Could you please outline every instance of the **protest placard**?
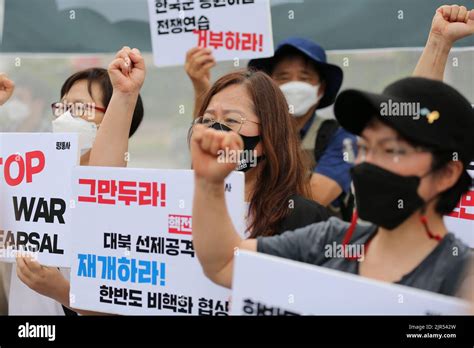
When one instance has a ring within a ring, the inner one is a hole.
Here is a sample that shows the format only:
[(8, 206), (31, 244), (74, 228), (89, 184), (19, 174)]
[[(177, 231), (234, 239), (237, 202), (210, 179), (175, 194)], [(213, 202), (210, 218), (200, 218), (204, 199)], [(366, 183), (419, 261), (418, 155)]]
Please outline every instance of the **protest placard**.
[[(148, 0), (149, 15), (152, 45), (155, 65), (159, 67), (183, 65), (185, 61), (186, 52), (193, 47), (208, 47), (214, 50), (214, 56), (217, 61), (271, 57), (274, 52), (270, 5), (269, 0), (222, 0), (218, 1), (198, 0), (181, 1), (173, 0)], [(254, 18), (255, 20), (243, 20), (243, 18)]]
[[(222, 315), (227, 314), (230, 291), (211, 282), (203, 273), (192, 244), (192, 211), (194, 184), (194, 172), (189, 170), (166, 170), (78, 167), (73, 174), (73, 190), (77, 203), (73, 213), (73, 264), (71, 274), (71, 305), (76, 308), (117, 314), (162, 315)], [(233, 172), (225, 181), (225, 190), (229, 213), (237, 230), (242, 234), (245, 228), (244, 173)]]
[(70, 181), (72, 169), (78, 162), (78, 134), (26, 133), (0, 133), (0, 261), (14, 262), (18, 250), (31, 252), (31, 255), (44, 265), (57, 266), (69, 266), (70, 258), (69, 249), (70, 207), (71, 192)]
[(455, 298), (404, 286), (379, 281), (322, 267), (302, 263), (273, 256), (245, 251), (241, 251), (235, 256), (231, 314), (240, 315), (256, 315), (260, 316), (273, 315), (444, 315), (467, 314), (470, 308), (468, 303)]

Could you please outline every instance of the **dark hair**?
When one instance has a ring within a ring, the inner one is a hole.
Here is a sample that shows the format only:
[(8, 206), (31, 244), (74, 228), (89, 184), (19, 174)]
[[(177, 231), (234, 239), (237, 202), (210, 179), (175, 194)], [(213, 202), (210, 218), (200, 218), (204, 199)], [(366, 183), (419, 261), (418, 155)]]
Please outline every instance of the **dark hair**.
[(322, 71), (312, 59), (299, 50), (291, 46), (285, 46), (280, 49), (278, 53), (273, 59), (266, 72), (268, 74), (271, 76), (275, 68), (282, 60), (294, 58), (299, 58), (303, 59), (305, 66), (310, 66), (319, 76), (322, 83), (326, 78)]
[(443, 170), (447, 164), (453, 161), (454, 154), (458, 155), (457, 161), (458, 160), (463, 163), (464, 169), (458, 180), (453, 186), (441, 193), (435, 207), (435, 211), (442, 215), (450, 214), (457, 205), (463, 194), (467, 192), (470, 188), (472, 183), (472, 179), (465, 169), (469, 161), (463, 158), (461, 154), (444, 150), (445, 151), (439, 151), (435, 149), (431, 149), (430, 151), (433, 157), (431, 168), (434, 172)]
[(309, 197), (309, 187), (305, 168), (294, 122), (289, 114), (286, 100), (280, 89), (266, 73), (248, 70), (244, 70), (225, 75), (218, 80), (205, 95), (198, 115), (204, 114), (213, 96), (228, 87), (234, 85), (242, 85), (246, 87), (254, 105), (255, 110), (260, 122), (260, 136), (266, 158), (256, 167), (258, 171), (255, 189), (251, 198), (249, 210), (251, 218), (251, 222), (248, 228), (252, 238), (259, 236), (267, 236), (276, 234), (281, 223), (290, 213), (289, 200), (292, 195), (297, 194)]
[[(106, 69), (96, 67), (80, 71), (72, 75), (66, 80), (61, 88), (61, 98), (70, 90), (75, 83), (81, 80), (87, 80), (89, 94), (92, 98), (92, 83), (98, 83), (103, 94), (102, 102), (105, 108), (107, 108), (111, 99), (113, 91), (113, 87), (111, 83), (110, 78)], [(129, 137), (133, 135), (141, 123), (144, 115), (143, 103), (140, 95), (139, 94), (134, 111), (130, 130)]]

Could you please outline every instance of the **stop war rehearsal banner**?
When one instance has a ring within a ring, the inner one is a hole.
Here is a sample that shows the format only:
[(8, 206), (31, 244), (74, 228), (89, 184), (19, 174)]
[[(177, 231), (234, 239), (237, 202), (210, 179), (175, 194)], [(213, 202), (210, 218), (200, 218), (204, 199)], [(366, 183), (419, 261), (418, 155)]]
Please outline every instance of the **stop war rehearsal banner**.
[(194, 47), (212, 48), (216, 61), (270, 57), (274, 54), (270, 4), (269, 0), (176, 0), (148, 0), (149, 15), (152, 45), (155, 65), (159, 67), (184, 65), (187, 51)]
[[(213, 283), (205, 277), (194, 250), (192, 239), (192, 210), (194, 187), (194, 172), (190, 170), (165, 170), (77, 167), (72, 176), (73, 194), (77, 203), (73, 215), (73, 258), (71, 274), (71, 305), (76, 308), (100, 312), (129, 315), (228, 315), (230, 291)], [(225, 186), (227, 206), (236, 230), (243, 236), (245, 227), (244, 180), (243, 173), (234, 172), (226, 179)]]
[(453, 297), (441, 295), (404, 286), (378, 281), (347, 273), (263, 254), (241, 251), (235, 257), (231, 314), (240, 315), (267, 316), (272, 315), (447, 315), (468, 314), (470, 307), (468, 303)]
[(7, 262), (14, 262), (18, 251), (24, 252), (37, 259), (43, 265), (68, 267), (70, 263), (70, 256), (69, 252), (71, 191), (70, 180), (72, 169), (78, 162), (78, 143), (77, 134), (41, 133), (0, 133), (0, 261)]

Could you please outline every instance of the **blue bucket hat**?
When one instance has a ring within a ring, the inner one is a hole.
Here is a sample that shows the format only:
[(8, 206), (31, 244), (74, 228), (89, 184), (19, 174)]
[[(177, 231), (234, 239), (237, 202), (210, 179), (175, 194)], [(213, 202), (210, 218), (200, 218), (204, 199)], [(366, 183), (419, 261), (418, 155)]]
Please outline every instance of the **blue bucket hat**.
[(295, 49), (309, 58), (315, 65), (321, 74), (326, 84), (325, 93), (318, 106), (318, 109), (326, 107), (334, 103), (335, 99), (343, 81), (343, 72), (340, 67), (327, 63), (327, 60), (325, 50), (317, 44), (305, 38), (291, 37), (281, 42), (280, 42), (275, 52), (274, 56), (269, 58), (255, 59), (249, 61), (248, 66), (250, 69), (262, 71), (270, 75), (272, 73), (274, 66), (278, 59), (287, 54), (289, 48)]

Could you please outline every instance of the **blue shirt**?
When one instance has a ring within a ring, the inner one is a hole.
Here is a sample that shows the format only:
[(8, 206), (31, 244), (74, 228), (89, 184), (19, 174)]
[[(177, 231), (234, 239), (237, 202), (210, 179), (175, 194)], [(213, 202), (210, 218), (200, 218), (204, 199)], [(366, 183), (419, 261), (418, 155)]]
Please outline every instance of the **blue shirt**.
[[(354, 165), (352, 161), (346, 161), (344, 158), (344, 153), (347, 149), (344, 148), (344, 142), (348, 139), (352, 145), (351, 145), (355, 157), (356, 153), (356, 146), (357, 140), (356, 136), (339, 127), (337, 131), (332, 136), (324, 152), (313, 171), (313, 172), (327, 177), (335, 181), (340, 186), (344, 193), (350, 192), (351, 180), (350, 170)], [(300, 131), (300, 136), (303, 138), (307, 133), (315, 119), (316, 112)], [(340, 204), (337, 198), (332, 204), (337, 208)]]

